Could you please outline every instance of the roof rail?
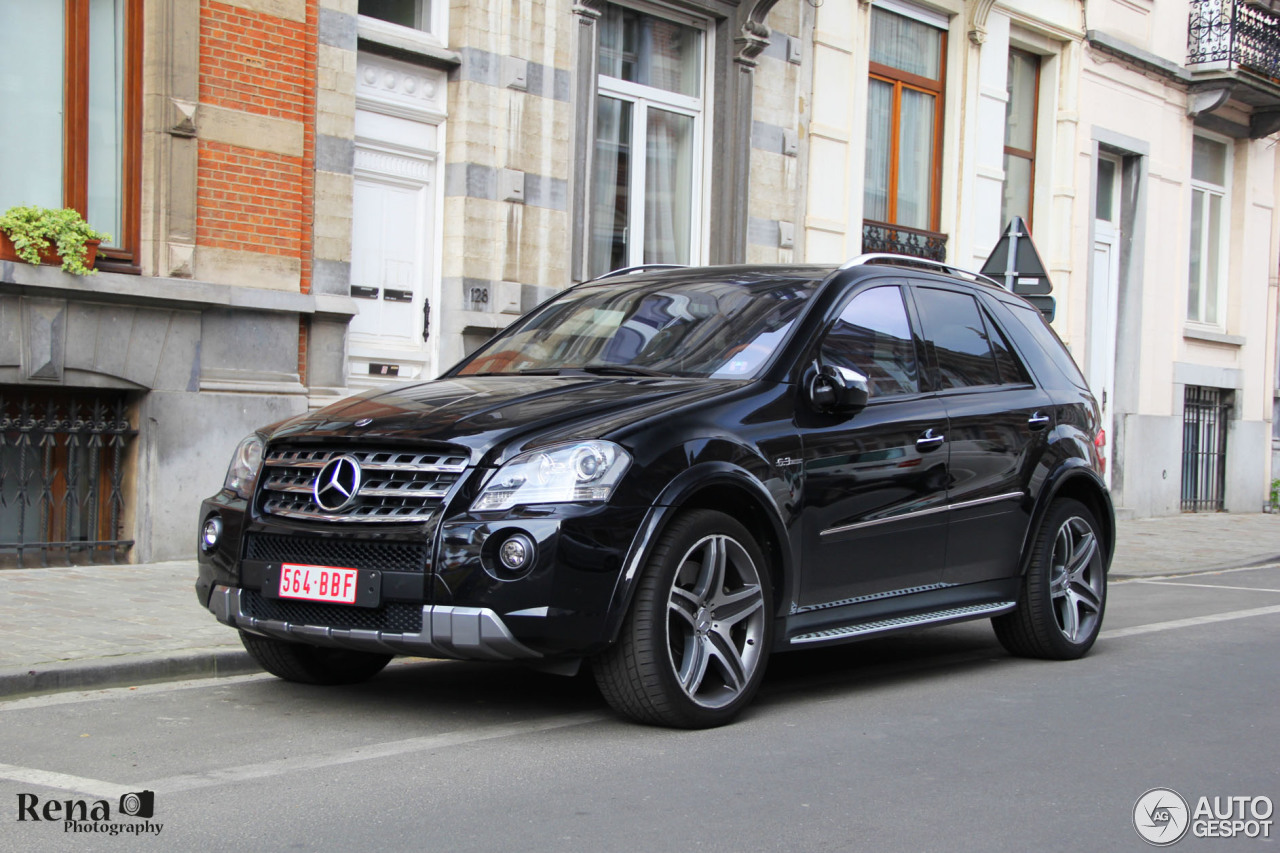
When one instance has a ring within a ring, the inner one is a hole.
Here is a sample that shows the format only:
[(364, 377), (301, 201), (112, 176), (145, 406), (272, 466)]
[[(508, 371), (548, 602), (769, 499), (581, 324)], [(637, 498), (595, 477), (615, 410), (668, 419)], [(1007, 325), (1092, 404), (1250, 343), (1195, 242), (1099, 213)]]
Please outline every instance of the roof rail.
[(915, 256), (890, 253), (866, 253), (858, 256), (839, 266), (841, 270), (849, 269), (857, 266), (882, 262), (889, 263), (898, 263), (938, 269), (951, 274), (966, 276), (977, 282), (987, 283), (1005, 291), (1004, 286), (995, 280), (983, 274), (967, 270), (937, 261)]
[(587, 280), (583, 282), (592, 281), (598, 281), (642, 271), (656, 269), (684, 268), (686, 265), (681, 264), (663, 263), (645, 263), (616, 269)]

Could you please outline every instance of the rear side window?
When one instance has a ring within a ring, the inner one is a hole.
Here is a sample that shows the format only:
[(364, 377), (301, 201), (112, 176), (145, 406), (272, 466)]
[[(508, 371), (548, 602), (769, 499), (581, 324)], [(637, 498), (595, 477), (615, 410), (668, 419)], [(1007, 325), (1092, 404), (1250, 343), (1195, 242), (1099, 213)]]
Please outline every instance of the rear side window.
[(844, 309), (836, 323), (823, 340), (820, 356), (822, 363), (849, 368), (867, 377), (871, 398), (917, 393), (919, 389), (917, 359), (900, 287), (884, 285), (859, 293)]
[[(1071, 382), (1083, 390), (1088, 390), (1088, 384), (1066, 347), (1047, 323), (1040, 312), (1031, 306), (1020, 303), (1003, 302), (1013, 316), (1019, 321), (1018, 325), (1028, 333), (1050, 361), (1054, 363)], [(1017, 338), (1017, 330), (1011, 329), (1011, 333)]]
[[(921, 314), (924, 335), (935, 350), (939, 374), (939, 389), (1002, 385), (1001, 359), (1008, 363), (1013, 357), (997, 333), (993, 335), (974, 297), (965, 293), (919, 286), (916, 290), (916, 302)], [(997, 349), (1003, 350), (998, 361)], [(993, 346), (993, 338), (999, 343)]]

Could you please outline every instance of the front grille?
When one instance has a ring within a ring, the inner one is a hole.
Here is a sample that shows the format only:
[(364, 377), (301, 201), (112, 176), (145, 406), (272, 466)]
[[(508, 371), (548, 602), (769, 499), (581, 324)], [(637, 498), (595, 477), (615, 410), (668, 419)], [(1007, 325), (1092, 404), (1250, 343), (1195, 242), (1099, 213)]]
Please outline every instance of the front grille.
[(418, 634), (422, 628), (422, 605), (402, 603), (389, 603), (375, 609), (359, 608), (332, 604), (281, 600), (267, 598), (252, 590), (243, 590), (242, 603), (245, 614), (259, 619), (290, 623), (294, 625), (310, 625), (340, 629), (358, 629), (397, 633)]
[(246, 535), (246, 548), (245, 559), (269, 562), (292, 563), (397, 572), (425, 572), (430, 559), (428, 543), (390, 543), (337, 538), (306, 537), (253, 533)]
[[(264, 461), (261, 506), (265, 513), (287, 518), (336, 522), (413, 523), (428, 519), (443, 502), (467, 468), (468, 457), (463, 453), (446, 450), (406, 451), (387, 449), (352, 449), (276, 447), (269, 448)], [(358, 462), (360, 474), (358, 491), (350, 504), (332, 512), (318, 506), (314, 493), (317, 478), (328, 462), (345, 456)]]

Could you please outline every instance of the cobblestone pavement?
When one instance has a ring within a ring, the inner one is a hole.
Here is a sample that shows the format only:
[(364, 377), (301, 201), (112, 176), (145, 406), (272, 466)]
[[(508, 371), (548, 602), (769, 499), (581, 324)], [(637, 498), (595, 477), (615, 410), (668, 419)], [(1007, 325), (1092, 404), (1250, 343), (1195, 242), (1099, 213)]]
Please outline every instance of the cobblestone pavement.
[[(195, 560), (136, 565), (0, 570), (0, 696), (49, 690), (83, 688), (250, 671), (255, 668), (243, 652), (235, 632), (217, 623), (198, 603), (194, 594)], [(1119, 521), (1113, 580), (1184, 573), (1280, 561), (1280, 514), (1202, 514)]]

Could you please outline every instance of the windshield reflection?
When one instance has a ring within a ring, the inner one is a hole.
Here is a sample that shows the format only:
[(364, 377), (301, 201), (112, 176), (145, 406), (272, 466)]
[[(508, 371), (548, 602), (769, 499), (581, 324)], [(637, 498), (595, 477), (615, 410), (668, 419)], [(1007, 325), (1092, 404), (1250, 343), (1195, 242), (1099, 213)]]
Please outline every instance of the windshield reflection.
[(601, 375), (667, 375), (683, 377), (750, 379), (758, 375), (788, 334), (819, 282), (812, 279), (771, 279), (763, 282), (699, 281), (648, 283), (609, 282), (572, 289), (491, 341), (458, 369), (460, 375), (539, 373), (580, 370)]

